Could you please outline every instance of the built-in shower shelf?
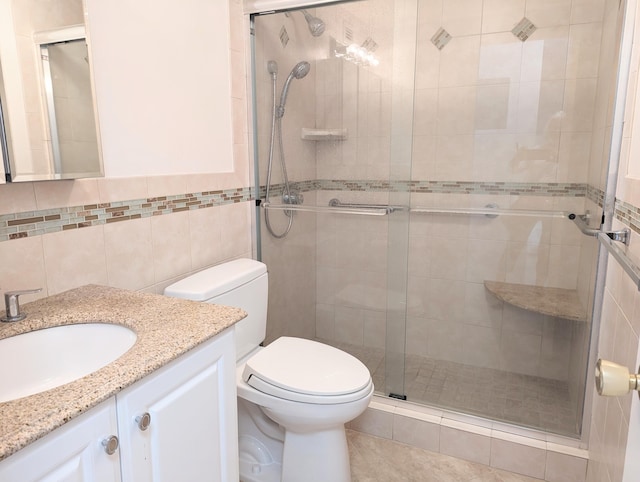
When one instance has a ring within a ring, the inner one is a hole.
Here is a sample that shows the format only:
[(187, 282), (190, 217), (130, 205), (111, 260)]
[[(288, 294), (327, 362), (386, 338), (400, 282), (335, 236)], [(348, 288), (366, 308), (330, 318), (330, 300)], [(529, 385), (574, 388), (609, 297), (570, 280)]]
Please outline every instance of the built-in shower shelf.
[(576, 321), (586, 322), (586, 310), (581, 303), (576, 290), (510, 283), (491, 281), (484, 281), (485, 288), (500, 300), (526, 310), (550, 316)]
[(303, 128), (302, 128), (301, 135), (302, 140), (323, 141), (340, 141), (348, 139), (348, 131), (346, 128), (336, 129)]

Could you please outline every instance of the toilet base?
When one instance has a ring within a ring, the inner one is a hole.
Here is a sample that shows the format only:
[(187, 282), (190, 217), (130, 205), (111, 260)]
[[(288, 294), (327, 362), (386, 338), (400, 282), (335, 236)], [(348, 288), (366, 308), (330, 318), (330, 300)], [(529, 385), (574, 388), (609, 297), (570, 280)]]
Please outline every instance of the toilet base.
[[(241, 482), (347, 482), (351, 481), (349, 455), (345, 430), (343, 426), (337, 428), (311, 433), (304, 433), (286, 432), (283, 450), (282, 465), (273, 459), (269, 451), (257, 440), (252, 437), (242, 436), (240, 453), (239, 470)], [(330, 453), (330, 457), (320, 455)]]
[[(348, 446), (344, 426), (317, 432), (305, 433), (286, 432), (284, 444), (282, 482), (298, 482), (302, 481), (309, 482), (347, 482), (351, 481)], [(323, 454), (331, 455), (329, 458)]]
[(241, 459), (239, 468), (240, 478), (240, 482), (281, 482), (281, 465), (277, 463), (272, 463), (266, 464), (253, 462)]

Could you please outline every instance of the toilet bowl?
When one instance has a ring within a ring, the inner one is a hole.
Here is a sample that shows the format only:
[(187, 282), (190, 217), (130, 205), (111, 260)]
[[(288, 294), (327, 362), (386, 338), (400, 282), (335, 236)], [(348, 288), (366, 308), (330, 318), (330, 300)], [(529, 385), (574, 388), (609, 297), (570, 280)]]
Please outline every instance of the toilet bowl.
[(239, 259), (199, 272), (168, 287), (165, 291), (166, 295), (239, 307), (248, 313), (247, 317), (236, 325), (238, 424), (241, 482), (346, 482), (350, 480), (350, 466), (344, 424), (360, 415), (370, 402), (374, 389), (369, 371), (358, 359), (336, 348), (310, 340), (283, 336), (265, 347), (258, 346), (265, 339), (268, 276), (265, 264), (249, 259)]

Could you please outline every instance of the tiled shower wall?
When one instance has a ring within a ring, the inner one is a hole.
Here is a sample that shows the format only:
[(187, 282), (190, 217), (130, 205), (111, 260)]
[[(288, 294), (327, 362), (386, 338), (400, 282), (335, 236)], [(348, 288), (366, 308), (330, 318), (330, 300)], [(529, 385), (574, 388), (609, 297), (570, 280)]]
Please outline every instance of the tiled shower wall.
[[(88, 283), (98, 283), (118, 287), (159, 293), (171, 282), (192, 272), (231, 258), (252, 255), (251, 234), (251, 203), (246, 196), (234, 202), (217, 202), (210, 207), (166, 210), (160, 215), (122, 217), (118, 222), (108, 222), (62, 230), (58, 227), (51, 232), (0, 242), (0, 292), (18, 289), (42, 287), (43, 291), (36, 295), (24, 295), (23, 302), (53, 294)], [(230, 0), (231, 28), (231, 92), (233, 111), (234, 172), (224, 173), (205, 173), (198, 175), (183, 175), (96, 179), (8, 184), (0, 185), (0, 214), (33, 213), (34, 217), (47, 216), (64, 208), (75, 208), (80, 212), (96, 209), (98, 205), (108, 203), (121, 207), (143, 200), (153, 201), (168, 196), (184, 197), (194, 193), (228, 190), (246, 190), (249, 184), (248, 138), (244, 20), (241, 1)], [(155, 159), (145, 159), (152, 171)]]
[[(594, 121), (604, 2), (461, 2), (419, 1), (413, 127), (412, 180), (420, 181), (588, 183), (593, 130), (601, 127)], [(483, 289), (484, 279), (577, 289), (579, 273), (590, 279), (592, 263), (581, 255), (584, 239), (569, 220), (528, 217), (487, 219), (414, 214), (410, 226), (408, 352), (568, 381), (571, 352), (583, 352), (585, 330), (572, 322), (536, 315), (504, 305)], [(384, 346), (385, 275), (387, 223), (382, 219), (320, 216), (318, 222), (316, 333), (320, 337), (377, 347)], [(358, 68), (341, 60), (322, 58), (317, 75), (318, 99), (330, 107), (317, 108), (317, 127), (346, 127), (349, 139), (339, 142), (316, 142), (317, 179), (386, 179), (389, 175), (391, 88), (389, 71), (375, 68)], [(483, 195), (413, 194), (413, 206), (482, 207), (493, 202), (502, 208), (583, 212), (585, 198), (556, 195), (506, 195), (489, 192)], [(392, 36), (388, 31), (391, 12), (382, 12), (384, 2), (372, 2), (369, 16), (350, 11), (350, 4), (316, 10), (339, 41), (348, 26), (354, 31), (356, 44), (369, 35), (380, 46), (376, 53), (385, 67), (393, 63)], [(382, 193), (328, 191), (317, 194), (321, 206), (334, 196), (345, 202), (387, 202)], [(524, 43), (510, 31), (524, 16), (537, 28)], [(440, 51), (432, 42), (432, 37), (442, 27), (453, 37)], [(359, 292), (360, 296), (342, 296), (348, 291)], [(583, 295), (585, 312), (590, 300)], [(602, 144), (593, 147), (600, 156)]]
[[(256, 19), (255, 53), (256, 57), (257, 110), (259, 171), (261, 186), (266, 185), (273, 106), (272, 81), (267, 68), (267, 61), (275, 61), (278, 67), (276, 96), (279, 100), (284, 81), (297, 62), (308, 61), (312, 64), (310, 73), (302, 79), (294, 79), (290, 86), (285, 113), (282, 119), (282, 135), (288, 178), (296, 182), (311, 180), (316, 178), (315, 146), (313, 142), (300, 140), (301, 127), (315, 127), (316, 105), (314, 95), (316, 88), (316, 64), (311, 55), (319, 50), (326, 37), (311, 37), (303, 15), (299, 12), (292, 12), (288, 14), (264, 15)], [(311, 338), (315, 337), (316, 256), (315, 249), (316, 221), (314, 216), (303, 213), (295, 215), (291, 232), (283, 239), (276, 239), (268, 233), (264, 220), (264, 210), (261, 214), (261, 227), (262, 259), (269, 268), (269, 299), (267, 333), (267, 343), (283, 335)], [(269, 220), (276, 234), (284, 233), (289, 219), (281, 212), (269, 211)], [(273, 184), (282, 184), (282, 178), (277, 137), (274, 149), (273, 172)], [(304, 204), (315, 205), (313, 193), (304, 192)], [(270, 198), (278, 204), (277, 195)]]

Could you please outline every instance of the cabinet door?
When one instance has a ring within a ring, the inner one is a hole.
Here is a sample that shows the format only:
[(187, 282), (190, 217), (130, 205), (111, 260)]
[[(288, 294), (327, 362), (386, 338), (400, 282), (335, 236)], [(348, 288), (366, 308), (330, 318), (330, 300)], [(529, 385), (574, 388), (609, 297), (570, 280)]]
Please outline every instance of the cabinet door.
[[(123, 482), (196, 482), (213, 481), (228, 482), (238, 480), (238, 469), (235, 367), (235, 345), (233, 328), (228, 330), (149, 376), (117, 395), (118, 423), (121, 440), (121, 461)], [(150, 421), (145, 431), (139, 427), (140, 422), (144, 423), (144, 414), (149, 414)]]
[(120, 482), (119, 451), (108, 456), (101, 442), (117, 434), (116, 410), (115, 399), (112, 398), (4, 460), (0, 464), (0, 482)]

